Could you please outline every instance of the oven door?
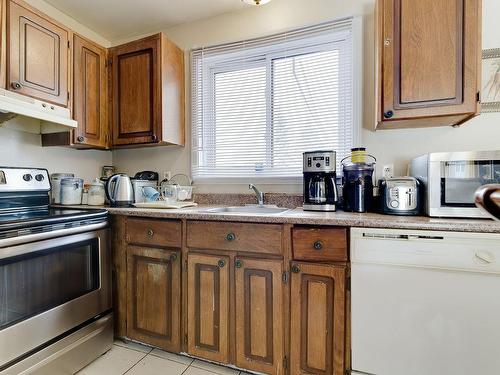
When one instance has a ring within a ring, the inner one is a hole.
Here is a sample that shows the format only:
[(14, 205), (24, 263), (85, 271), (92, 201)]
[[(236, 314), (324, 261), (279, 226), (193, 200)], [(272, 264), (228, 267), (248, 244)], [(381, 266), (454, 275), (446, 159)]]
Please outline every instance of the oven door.
[(0, 371), (26, 356), (63, 337), (74, 329), (80, 327), (93, 318), (111, 308), (110, 261), (108, 246), (108, 229), (103, 229), (0, 249)]

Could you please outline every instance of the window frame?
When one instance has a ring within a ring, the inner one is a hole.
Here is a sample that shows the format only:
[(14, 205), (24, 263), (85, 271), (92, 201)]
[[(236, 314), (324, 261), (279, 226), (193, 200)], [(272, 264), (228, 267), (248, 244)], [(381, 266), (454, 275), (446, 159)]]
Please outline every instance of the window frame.
[[(304, 54), (306, 50), (311, 53), (328, 51), (327, 44), (332, 42), (331, 36), (320, 35), (314, 38), (315, 44), (304, 46), (300, 40), (295, 40), (287, 42), (280, 42), (280, 50), (275, 50), (274, 46), (256, 47), (251, 50), (252, 58), (246, 59), (247, 51), (236, 51), (207, 57), (203, 57), (202, 75), (203, 119), (203, 127), (215, 128), (215, 117), (208, 121), (206, 113), (215, 113), (214, 87), (215, 83), (215, 74), (240, 70), (243, 66), (239, 68), (234, 65), (235, 61), (239, 59), (250, 67), (266, 65), (266, 134), (270, 134), (273, 126), (270, 116), (272, 112), (272, 99), (270, 94), (272, 89), (272, 61), (276, 59)], [(352, 17), (351, 29), (353, 66), (352, 71), (352, 87), (353, 147), (359, 146), (361, 139), (363, 108), (363, 92), (362, 88), (363, 70), (363, 52), (362, 21), (361, 17)], [(245, 184), (252, 180), (264, 184), (285, 185), (302, 183), (302, 176), (266, 176), (250, 175), (248, 176), (229, 177), (213, 176), (193, 176), (194, 181), (211, 184)], [(339, 32), (334, 41), (339, 42), (346, 40), (345, 33)], [(266, 163), (272, 156), (271, 147), (266, 146)], [(223, 61), (228, 61), (232, 68), (228, 67), (224, 69)], [(272, 136), (266, 138), (266, 143), (272, 142)], [(193, 175), (193, 163), (191, 159), (191, 174)], [(205, 144), (206, 131), (202, 136)], [(196, 126), (193, 122), (192, 126)]]

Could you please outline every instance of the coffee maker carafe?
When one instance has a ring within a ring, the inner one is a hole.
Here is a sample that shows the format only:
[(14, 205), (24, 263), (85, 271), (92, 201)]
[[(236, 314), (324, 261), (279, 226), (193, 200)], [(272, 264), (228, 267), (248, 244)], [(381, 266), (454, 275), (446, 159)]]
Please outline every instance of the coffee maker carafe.
[(335, 211), (338, 200), (338, 196), (336, 182), (336, 151), (312, 151), (303, 153), (303, 209), (314, 211)]

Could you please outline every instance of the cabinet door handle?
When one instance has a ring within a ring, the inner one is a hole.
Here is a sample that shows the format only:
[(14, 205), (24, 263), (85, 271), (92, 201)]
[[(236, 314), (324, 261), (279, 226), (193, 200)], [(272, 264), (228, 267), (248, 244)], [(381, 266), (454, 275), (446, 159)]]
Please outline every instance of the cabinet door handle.
[(237, 268), (241, 268), (242, 266), (242, 261), (238, 259), (238, 260), (235, 261), (235, 267)]
[(323, 247), (324, 246), (322, 241), (318, 240), (319, 241), (315, 241), (313, 245), (314, 249), (319, 250), (321, 250)]
[(299, 266), (295, 264), (293, 266), (292, 264), (291, 271), (294, 273), (300, 273), (300, 271), (301, 271)]
[(14, 90), (18, 90), (22, 88), (22, 86), (19, 82), (13, 81), (15, 82), (11, 82), (11, 86)]
[(84, 141), (84, 137), (83, 136), (79, 136), (78, 135), (77, 140), (79, 143), (83, 143)]
[(394, 114), (395, 113), (391, 110), (384, 112), (384, 117), (387, 118), (392, 118)]
[(173, 253), (170, 257), (170, 261), (173, 262), (175, 262), (176, 261), (178, 257), (176, 253)]
[(219, 268), (223, 268), (224, 267), (226, 262), (223, 260), (219, 260), (218, 262), (218, 266)]
[(236, 235), (233, 233), (228, 233), (226, 236), (226, 240), (232, 242), (230, 241), (234, 241), (236, 239)]
[(148, 229), (147, 234), (149, 237), (153, 237), (154, 233), (155, 232), (151, 229)]
[(156, 142), (158, 139), (159, 138), (155, 135), (151, 135), (153, 136), (151, 137), (153, 142)]

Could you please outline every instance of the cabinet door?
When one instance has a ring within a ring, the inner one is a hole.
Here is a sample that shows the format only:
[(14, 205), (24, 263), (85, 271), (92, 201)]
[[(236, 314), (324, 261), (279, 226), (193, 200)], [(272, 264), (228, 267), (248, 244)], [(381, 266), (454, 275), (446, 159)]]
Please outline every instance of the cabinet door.
[(13, 91), (62, 106), (68, 106), (68, 82), (69, 34), (68, 30), (43, 17), (37, 12), (32, 11), (20, 2), (9, 0), (8, 5), (8, 89)]
[(180, 351), (180, 261), (178, 252), (161, 249), (128, 246), (127, 251), (127, 336), (133, 339), (159, 347), (169, 351)]
[(74, 143), (86, 145), (101, 148), (106, 148), (107, 124), (107, 119), (106, 110), (107, 106), (106, 89), (106, 50), (87, 40), (75, 34), (73, 46), (73, 83), (74, 89), (73, 101), (74, 103), (73, 108), (74, 118), (78, 123), (78, 127), (74, 132)]
[(316, 265), (304, 263), (295, 263), (292, 265), (291, 280), (291, 374), (297, 375), (302, 374), (312, 374), (339, 375), (344, 374), (345, 366), (345, 267), (339, 266)]
[(160, 41), (159, 37), (144, 39), (113, 48), (111, 52), (112, 63), (113, 101), (113, 145), (123, 145), (147, 143), (157, 143), (161, 138), (160, 115), (160, 66), (159, 62), (160, 46)]
[(378, 0), (378, 21), (381, 25), (382, 31), (378, 36), (379, 51), (382, 59), (382, 91), (381, 116), (383, 120), (393, 120), (426, 117), (466, 114), (474, 114), (477, 110), (477, 100), (480, 45), (479, 33), (480, 29), (479, 0)]
[(195, 356), (222, 363), (227, 363), (229, 359), (229, 272), (228, 257), (221, 256), (189, 253), (188, 259), (188, 353)]
[(240, 367), (263, 373), (276, 375), (284, 373), (283, 362), (284, 357), (283, 305), (282, 260), (259, 260), (240, 258), (235, 261), (236, 271), (235, 275), (236, 295), (236, 365)]

